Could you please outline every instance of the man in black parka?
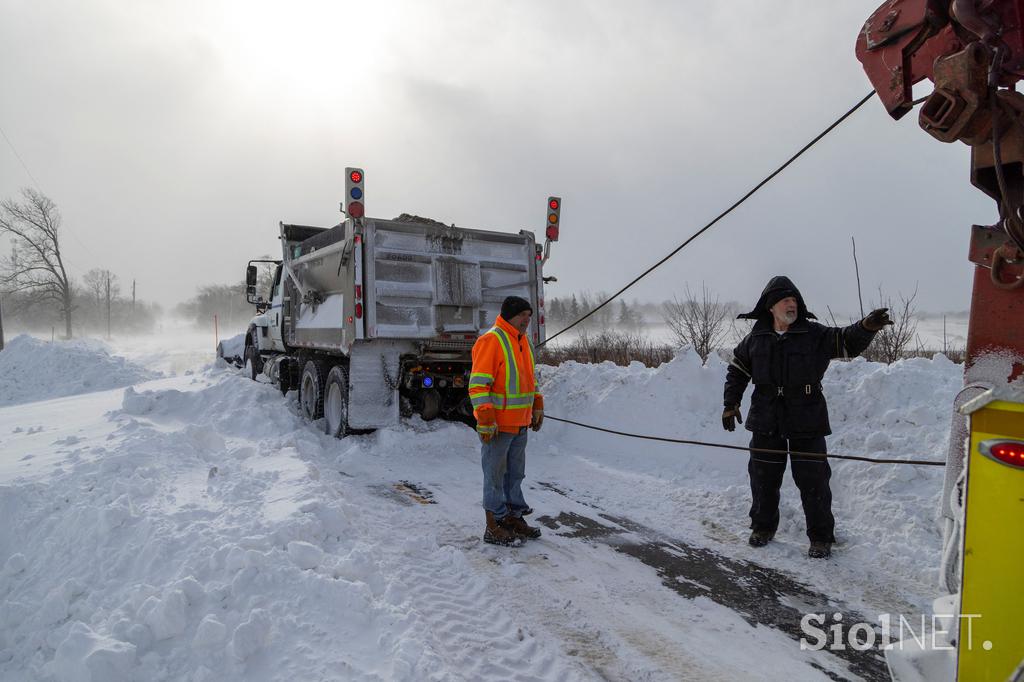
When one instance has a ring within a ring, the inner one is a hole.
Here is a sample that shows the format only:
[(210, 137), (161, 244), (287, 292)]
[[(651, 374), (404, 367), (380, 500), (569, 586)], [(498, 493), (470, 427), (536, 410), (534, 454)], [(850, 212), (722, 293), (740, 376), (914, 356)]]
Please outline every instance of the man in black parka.
[[(756, 449), (826, 453), (825, 437), (831, 433), (821, 382), (831, 359), (857, 356), (867, 348), (875, 333), (891, 322), (885, 309), (874, 310), (862, 320), (843, 328), (822, 326), (807, 310), (801, 294), (786, 276), (772, 277), (753, 310), (737, 317), (756, 320), (751, 332), (736, 346), (725, 381), (723, 427), (733, 432), (736, 419), (742, 422), (740, 404), (748, 382), (755, 384), (745, 427), (752, 432), (749, 471), (752, 496), (750, 545), (762, 547), (774, 537), (779, 521), (779, 497), (786, 466), (786, 454), (761, 452)], [(809, 557), (827, 558), (835, 541), (830, 486), (831, 469), (826, 459), (791, 455), (793, 479), (800, 491), (810, 543)]]

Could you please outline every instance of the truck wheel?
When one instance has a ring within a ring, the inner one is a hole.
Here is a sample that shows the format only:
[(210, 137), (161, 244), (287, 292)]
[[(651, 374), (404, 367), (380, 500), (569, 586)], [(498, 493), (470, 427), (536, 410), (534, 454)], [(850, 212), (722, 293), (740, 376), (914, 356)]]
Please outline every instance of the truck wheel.
[(248, 373), (251, 379), (255, 381), (257, 377), (262, 371), (262, 361), (254, 346), (247, 346), (245, 350), (245, 365), (248, 369)]
[(325, 430), (328, 435), (338, 438), (342, 438), (349, 433), (348, 422), (348, 406), (349, 390), (347, 370), (344, 366), (338, 365), (331, 369), (326, 380), (324, 392), (324, 405), (323, 409), (325, 420)]
[(314, 359), (306, 362), (302, 372), (299, 388), (299, 402), (302, 413), (310, 422), (323, 417), (324, 391), (325, 378), (322, 365)]
[(434, 389), (423, 390), (421, 395), (422, 407), (420, 414), (423, 421), (430, 421), (436, 418), (440, 414), (442, 400), (439, 392)]

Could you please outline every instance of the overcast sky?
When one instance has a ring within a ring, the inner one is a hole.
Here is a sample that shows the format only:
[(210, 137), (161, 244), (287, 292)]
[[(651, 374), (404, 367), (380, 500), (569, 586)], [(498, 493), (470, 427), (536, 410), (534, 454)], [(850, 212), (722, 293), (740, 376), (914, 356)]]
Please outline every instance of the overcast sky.
[[(346, 165), (365, 168), (368, 215), (391, 218), (405, 211), (468, 227), (543, 233), (547, 195), (563, 196), (562, 233), (546, 271), (559, 277), (547, 295), (616, 290), (727, 206), (871, 89), (853, 52), (857, 32), (881, 0), (734, 0), (730, 2), (488, 1), (260, 2), (245, 0), (67, 0), (0, 0), (0, 125), (42, 191), (59, 205), (66, 229), (65, 248), (75, 276), (97, 266), (111, 269), (128, 285), (137, 278), (140, 297), (170, 305), (192, 296), (198, 284), (239, 281), (249, 258), (278, 253), (277, 221), (327, 226), (337, 223)], [(971, 270), (966, 258), (970, 224), (994, 222), (996, 205), (969, 184), (969, 148), (939, 143), (917, 128), (916, 113), (894, 123), (873, 100), (749, 202), (631, 291), (627, 296), (659, 301), (704, 282), (724, 299), (753, 303), (768, 277), (790, 274), (814, 310), (854, 311), (858, 305), (849, 238), (856, 236), (865, 295), (918, 291), (919, 306), (930, 311), (964, 310), (969, 306)], [(7, 141), (0, 139), (0, 197), (12, 197), (33, 181)]]

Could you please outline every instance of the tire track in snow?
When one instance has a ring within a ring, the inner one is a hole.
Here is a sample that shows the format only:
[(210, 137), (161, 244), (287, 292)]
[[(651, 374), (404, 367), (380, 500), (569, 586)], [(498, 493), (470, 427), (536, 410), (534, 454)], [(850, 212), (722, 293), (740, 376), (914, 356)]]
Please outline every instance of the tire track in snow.
[[(576, 680), (593, 679), (572, 659), (566, 659), (551, 643), (546, 633), (534, 633), (529, 625), (513, 618), (515, 610), (509, 602), (510, 592), (501, 576), (491, 571), (481, 572), (467, 558), (466, 552), (479, 553), (480, 540), (474, 538), (467, 541), (464, 530), (452, 524), (441, 522), (439, 535), (453, 539), (457, 545), (432, 537), (425, 537), (404, 546), (402, 553), (390, 552), (382, 559), (382, 567), (390, 573), (388, 599), (399, 609), (413, 617), (408, 635), (421, 639), (443, 662), (448, 674), (464, 680)], [(391, 517), (404, 517), (413, 508), (403, 507)]]

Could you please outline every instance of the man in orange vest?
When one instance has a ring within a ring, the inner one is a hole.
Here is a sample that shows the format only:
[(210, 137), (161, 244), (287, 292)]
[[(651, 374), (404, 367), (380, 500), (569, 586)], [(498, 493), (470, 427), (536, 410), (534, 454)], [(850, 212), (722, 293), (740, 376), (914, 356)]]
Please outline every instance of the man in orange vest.
[(492, 544), (511, 545), (527, 538), (536, 538), (542, 534), (539, 528), (528, 525), (522, 517), (532, 511), (525, 501), (521, 486), (525, 473), (525, 455), (529, 426), (535, 431), (540, 430), (543, 420), (543, 398), (536, 388), (533, 352), (526, 333), (533, 313), (529, 302), (520, 297), (510, 296), (504, 300), (494, 327), (480, 337), (473, 347), (469, 392), (477, 422), (477, 431), (482, 443), (483, 505), (486, 515), (484, 541)]

